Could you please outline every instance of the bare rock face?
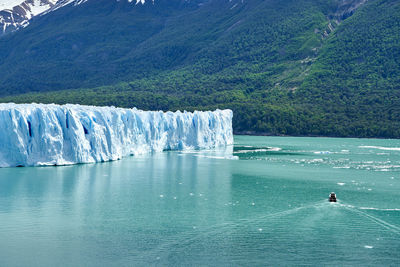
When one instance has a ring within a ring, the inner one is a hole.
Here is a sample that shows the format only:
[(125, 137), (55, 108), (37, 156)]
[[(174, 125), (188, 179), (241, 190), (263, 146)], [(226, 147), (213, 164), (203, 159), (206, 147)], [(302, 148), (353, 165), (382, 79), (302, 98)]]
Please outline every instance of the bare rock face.
[(352, 16), (357, 9), (368, 1), (369, 0), (341, 0), (338, 6), (335, 16), (339, 21), (342, 21), (351, 16)]
[[(328, 16), (329, 22), (326, 28), (327, 29), (322, 30), (321, 33), (322, 38), (327, 38), (330, 34), (334, 32), (338, 25), (345, 20), (353, 15), (358, 8), (365, 4), (368, 0), (337, 0), (337, 6), (336, 11), (331, 14)], [(316, 29), (317, 32), (320, 29)]]

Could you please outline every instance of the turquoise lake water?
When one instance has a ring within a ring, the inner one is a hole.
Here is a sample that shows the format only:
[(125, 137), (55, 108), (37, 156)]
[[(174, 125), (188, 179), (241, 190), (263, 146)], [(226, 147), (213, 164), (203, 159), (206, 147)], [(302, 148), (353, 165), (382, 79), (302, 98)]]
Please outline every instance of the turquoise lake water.
[[(125, 158), (114, 162), (56, 167), (8, 168), (0, 169), (0, 266), (108, 266), (223, 265), (234, 266), (331, 265), (400, 266), (400, 140), (235, 136), (235, 146), (217, 150), (184, 152), (172, 151)], [(331, 190), (337, 194), (339, 203), (330, 203), (326, 200)]]

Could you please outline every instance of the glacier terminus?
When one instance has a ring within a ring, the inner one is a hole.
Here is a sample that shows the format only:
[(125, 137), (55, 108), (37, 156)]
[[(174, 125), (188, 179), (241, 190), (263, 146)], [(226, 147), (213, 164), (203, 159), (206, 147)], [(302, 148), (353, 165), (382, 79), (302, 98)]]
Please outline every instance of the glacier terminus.
[(185, 112), (142, 111), (135, 108), (129, 109), (110, 107), (100, 107), (66, 104), (68, 105), (44, 104), (21, 104), (7, 103), (0, 105), (0, 167), (31, 166), (61, 165), (100, 162), (120, 159), (125, 156), (164, 150), (179, 150), (206, 149), (224, 146), (233, 144), (232, 117), (232, 110), (225, 110)]

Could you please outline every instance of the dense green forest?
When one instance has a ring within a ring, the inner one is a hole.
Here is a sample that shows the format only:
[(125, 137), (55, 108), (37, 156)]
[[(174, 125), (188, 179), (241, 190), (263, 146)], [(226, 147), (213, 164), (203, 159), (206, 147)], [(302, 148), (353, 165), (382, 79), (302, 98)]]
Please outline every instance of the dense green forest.
[(52, 18), (41, 17), (29, 27), (0, 40), (0, 88), (1, 102), (76, 103), (94, 105), (112, 105), (122, 107), (136, 107), (147, 110), (204, 110), (228, 107), (234, 111), (234, 129), (236, 133), (284, 135), (312, 135), (358, 137), (400, 137), (400, 0), (371, 0), (356, 9), (350, 8), (338, 0), (257, 0), (232, 2), (222, 1), (206, 1), (200, 6), (192, 4), (155, 8), (149, 7), (127, 8), (126, 3), (88, 4), (84, 9), (95, 10), (87, 15), (83, 8), (77, 11), (71, 8), (53, 16), (57, 26), (50, 23)]

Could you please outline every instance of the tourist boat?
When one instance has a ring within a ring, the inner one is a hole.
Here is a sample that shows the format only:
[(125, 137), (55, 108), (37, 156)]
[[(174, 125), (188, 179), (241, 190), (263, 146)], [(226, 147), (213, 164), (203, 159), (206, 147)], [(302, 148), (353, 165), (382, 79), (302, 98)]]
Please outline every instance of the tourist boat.
[(329, 202), (337, 202), (336, 194), (333, 192), (331, 192), (329, 196)]

